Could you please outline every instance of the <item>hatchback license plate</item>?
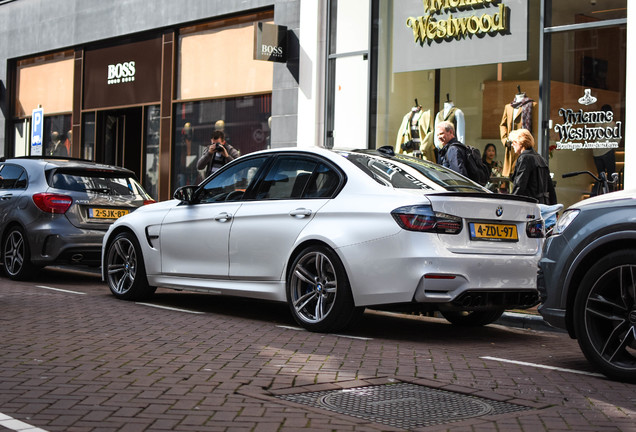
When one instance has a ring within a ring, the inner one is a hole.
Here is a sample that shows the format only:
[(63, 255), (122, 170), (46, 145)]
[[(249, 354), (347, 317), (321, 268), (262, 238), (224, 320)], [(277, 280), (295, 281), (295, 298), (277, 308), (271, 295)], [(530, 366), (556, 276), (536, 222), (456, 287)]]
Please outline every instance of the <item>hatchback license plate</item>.
[(130, 211), (127, 209), (115, 209), (93, 208), (89, 208), (89, 218), (108, 219), (116, 219), (129, 213)]
[(518, 241), (517, 225), (509, 224), (499, 224), (477, 223), (469, 223), (471, 240), (503, 241)]

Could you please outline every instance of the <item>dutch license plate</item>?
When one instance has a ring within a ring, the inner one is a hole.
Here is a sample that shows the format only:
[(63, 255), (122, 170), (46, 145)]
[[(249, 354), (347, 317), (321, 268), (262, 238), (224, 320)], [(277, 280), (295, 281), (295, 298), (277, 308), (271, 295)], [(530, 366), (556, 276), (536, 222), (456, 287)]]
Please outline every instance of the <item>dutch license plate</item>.
[(478, 223), (469, 223), (471, 240), (505, 241), (518, 241), (517, 225), (509, 224), (500, 224)]
[(127, 209), (116, 209), (94, 208), (89, 208), (89, 218), (108, 219), (116, 219), (129, 213), (131, 211)]

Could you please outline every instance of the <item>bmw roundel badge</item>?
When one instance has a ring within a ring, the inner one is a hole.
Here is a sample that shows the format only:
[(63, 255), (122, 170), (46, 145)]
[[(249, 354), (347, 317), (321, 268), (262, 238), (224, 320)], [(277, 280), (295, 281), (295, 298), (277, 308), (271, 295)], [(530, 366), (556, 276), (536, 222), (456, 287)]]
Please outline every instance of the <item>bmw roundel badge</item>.
[(503, 213), (503, 208), (502, 206), (498, 206), (496, 210), (496, 215), (497, 217), (501, 217)]

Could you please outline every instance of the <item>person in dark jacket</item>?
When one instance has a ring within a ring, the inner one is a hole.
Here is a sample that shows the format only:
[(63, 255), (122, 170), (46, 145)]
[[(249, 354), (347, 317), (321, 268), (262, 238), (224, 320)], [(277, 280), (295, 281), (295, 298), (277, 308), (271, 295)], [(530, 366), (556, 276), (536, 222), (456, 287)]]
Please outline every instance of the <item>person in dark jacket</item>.
[(512, 194), (525, 196), (537, 199), (540, 204), (544, 204), (553, 205), (557, 203), (556, 193), (552, 181), (547, 163), (543, 157), (534, 150), (535, 142), (529, 130), (525, 129), (513, 130), (509, 135), (509, 139), (514, 150), (518, 157), (513, 172), (510, 177), (513, 184)]
[(443, 146), (439, 152), (438, 159), (439, 164), (456, 172), (464, 176), (468, 176), (466, 164), (466, 155), (467, 147), (457, 140), (452, 122), (444, 121), (437, 124), (436, 129), (436, 136)]
[(211, 144), (208, 149), (197, 162), (197, 170), (201, 170), (205, 169), (205, 173), (206, 177), (215, 172), (227, 163), (239, 157), (240, 155), (239, 151), (230, 145), (225, 140), (225, 135), (223, 131), (215, 130), (212, 135)]

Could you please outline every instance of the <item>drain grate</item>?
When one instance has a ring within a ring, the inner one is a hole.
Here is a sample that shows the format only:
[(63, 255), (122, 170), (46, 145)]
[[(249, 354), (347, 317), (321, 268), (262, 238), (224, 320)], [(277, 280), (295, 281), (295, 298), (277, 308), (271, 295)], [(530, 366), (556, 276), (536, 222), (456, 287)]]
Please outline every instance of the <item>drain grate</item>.
[(281, 399), (323, 409), (398, 428), (409, 429), (453, 422), (476, 417), (522, 411), (530, 409), (524, 406), (498, 401), (407, 383), (390, 384), (329, 391), (322, 391), (276, 396)]

